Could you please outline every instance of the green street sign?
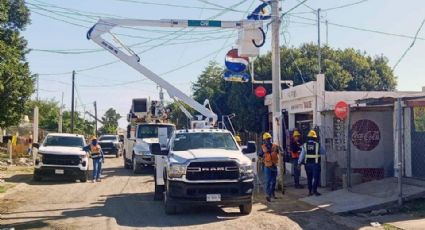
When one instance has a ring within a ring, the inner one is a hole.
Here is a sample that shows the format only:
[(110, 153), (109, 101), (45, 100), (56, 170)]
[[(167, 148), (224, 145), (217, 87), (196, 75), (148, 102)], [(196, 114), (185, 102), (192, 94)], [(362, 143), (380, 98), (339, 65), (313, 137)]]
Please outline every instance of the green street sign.
[(221, 27), (221, 21), (211, 20), (188, 20), (188, 26), (191, 27)]

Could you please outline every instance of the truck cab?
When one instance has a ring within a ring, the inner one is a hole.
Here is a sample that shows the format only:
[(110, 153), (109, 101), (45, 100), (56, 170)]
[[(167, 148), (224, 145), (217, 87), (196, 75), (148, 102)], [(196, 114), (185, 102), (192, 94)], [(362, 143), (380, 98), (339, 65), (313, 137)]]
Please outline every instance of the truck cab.
[(181, 205), (205, 205), (236, 206), (240, 208), (240, 212), (244, 214), (250, 214), (252, 207), (254, 174), (251, 160), (243, 154), (256, 152), (255, 144), (249, 143), (247, 148), (241, 149), (236, 142), (231, 132), (226, 130), (214, 129), (193, 129), (189, 130), (177, 130), (166, 147), (162, 144), (151, 144), (152, 151), (155, 156), (155, 200), (164, 199), (165, 213), (170, 214), (175, 214)]
[(152, 143), (159, 143), (158, 130), (161, 128), (165, 128), (166, 132), (166, 137), (169, 141), (176, 127), (172, 124), (164, 123), (139, 123), (133, 127), (131, 126), (128, 127), (129, 131), (127, 138), (124, 142), (125, 144), (125, 148), (123, 156), (125, 168), (132, 169), (134, 173), (139, 173), (143, 167), (153, 166), (155, 162), (155, 158), (151, 153), (150, 147)]

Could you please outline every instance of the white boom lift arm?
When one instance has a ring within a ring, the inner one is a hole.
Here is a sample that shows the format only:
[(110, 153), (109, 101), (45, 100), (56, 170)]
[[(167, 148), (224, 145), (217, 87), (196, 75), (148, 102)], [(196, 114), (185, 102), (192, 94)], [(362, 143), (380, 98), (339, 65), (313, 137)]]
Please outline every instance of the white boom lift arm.
[[(132, 19), (101, 19), (87, 32), (87, 39), (91, 39), (100, 46), (105, 49), (155, 83), (166, 90), (171, 98), (174, 100), (183, 102), (191, 107), (201, 114), (206, 117), (205, 122), (211, 127), (215, 125), (217, 121), (217, 115), (212, 111), (188, 96), (184, 93), (141, 64), (139, 56), (128, 47), (123, 44), (113, 35), (109, 32), (115, 27), (139, 27), (143, 26), (148, 27), (174, 27), (178, 28), (197, 27), (211, 28), (216, 27), (242, 30), (251, 37), (249, 41), (253, 43), (256, 48), (260, 47), (255, 44), (260, 39), (266, 39), (264, 38), (258, 38), (253, 31), (258, 29), (262, 32), (262, 22), (260, 21), (247, 20), (237, 21), (222, 21), (200, 20), (176, 20), (172, 19), (154, 20)], [(116, 42), (120, 44), (128, 53), (128, 54), (113, 44), (105, 40), (102, 35), (106, 33), (110, 33)], [(187, 115), (189, 119), (194, 119), (186, 109), (182, 111)], [(239, 43), (243, 42), (239, 37)], [(241, 35), (245, 37), (247, 35)]]

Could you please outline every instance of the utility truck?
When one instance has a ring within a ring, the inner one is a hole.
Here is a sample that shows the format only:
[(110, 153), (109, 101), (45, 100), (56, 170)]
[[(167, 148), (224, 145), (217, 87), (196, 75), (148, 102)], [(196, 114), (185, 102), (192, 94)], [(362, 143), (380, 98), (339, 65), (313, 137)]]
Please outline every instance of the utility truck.
[[(187, 27), (219, 28), (235, 29), (239, 30), (238, 51), (240, 56), (256, 56), (259, 52), (259, 44), (264, 43), (265, 36), (261, 21), (246, 20), (236, 21), (181, 20), (101, 19), (87, 32), (87, 37), (109, 52), (164, 89), (191, 121), (191, 129), (168, 132), (168, 127), (158, 127), (158, 143), (150, 143), (150, 153), (155, 155), (155, 194), (154, 199), (159, 200), (164, 199), (165, 213), (172, 214), (177, 213), (177, 209), (181, 204), (192, 205), (225, 205), (238, 206), (243, 214), (249, 214), (252, 208), (253, 176), (251, 161), (243, 154), (256, 152), (255, 143), (249, 143), (247, 148), (243, 150), (238, 146), (231, 132), (224, 130), (213, 129), (217, 126), (217, 116), (211, 109), (207, 100), (202, 105), (141, 64), (139, 56), (117, 38), (111, 31), (114, 27), (135, 27), (144, 26), (186, 28)], [(140, 133), (145, 128), (143, 124), (136, 124), (129, 127), (128, 137), (133, 133)], [(185, 109), (183, 103), (197, 111), (200, 115), (194, 116)], [(110, 42), (101, 37), (107, 33), (112, 36), (115, 43)], [(127, 165), (129, 156), (129, 151), (124, 158), (125, 165)], [(131, 148), (126, 148), (126, 152)]]
[(138, 99), (133, 99), (131, 109), (127, 117), (128, 124), (126, 137), (124, 141), (124, 151), (123, 156), (124, 168), (132, 169), (134, 174), (142, 171), (143, 167), (152, 166), (154, 165), (155, 159), (150, 150), (150, 144), (159, 142), (158, 132), (158, 128), (166, 128), (166, 134), (164, 143), (167, 143), (175, 129), (174, 125), (168, 122), (168, 118), (161, 101), (152, 101), (147, 98), (136, 98)]

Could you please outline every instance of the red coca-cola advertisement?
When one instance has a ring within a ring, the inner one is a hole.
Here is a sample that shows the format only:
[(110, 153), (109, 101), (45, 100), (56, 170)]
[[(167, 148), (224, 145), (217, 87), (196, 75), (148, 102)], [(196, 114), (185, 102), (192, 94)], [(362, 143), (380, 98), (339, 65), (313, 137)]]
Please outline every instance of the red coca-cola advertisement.
[(361, 120), (358, 120), (352, 127), (352, 142), (354, 146), (358, 149), (362, 151), (370, 151), (377, 147), (380, 141), (380, 131), (378, 125), (372, 121), (370, 120), (365, 119)]

